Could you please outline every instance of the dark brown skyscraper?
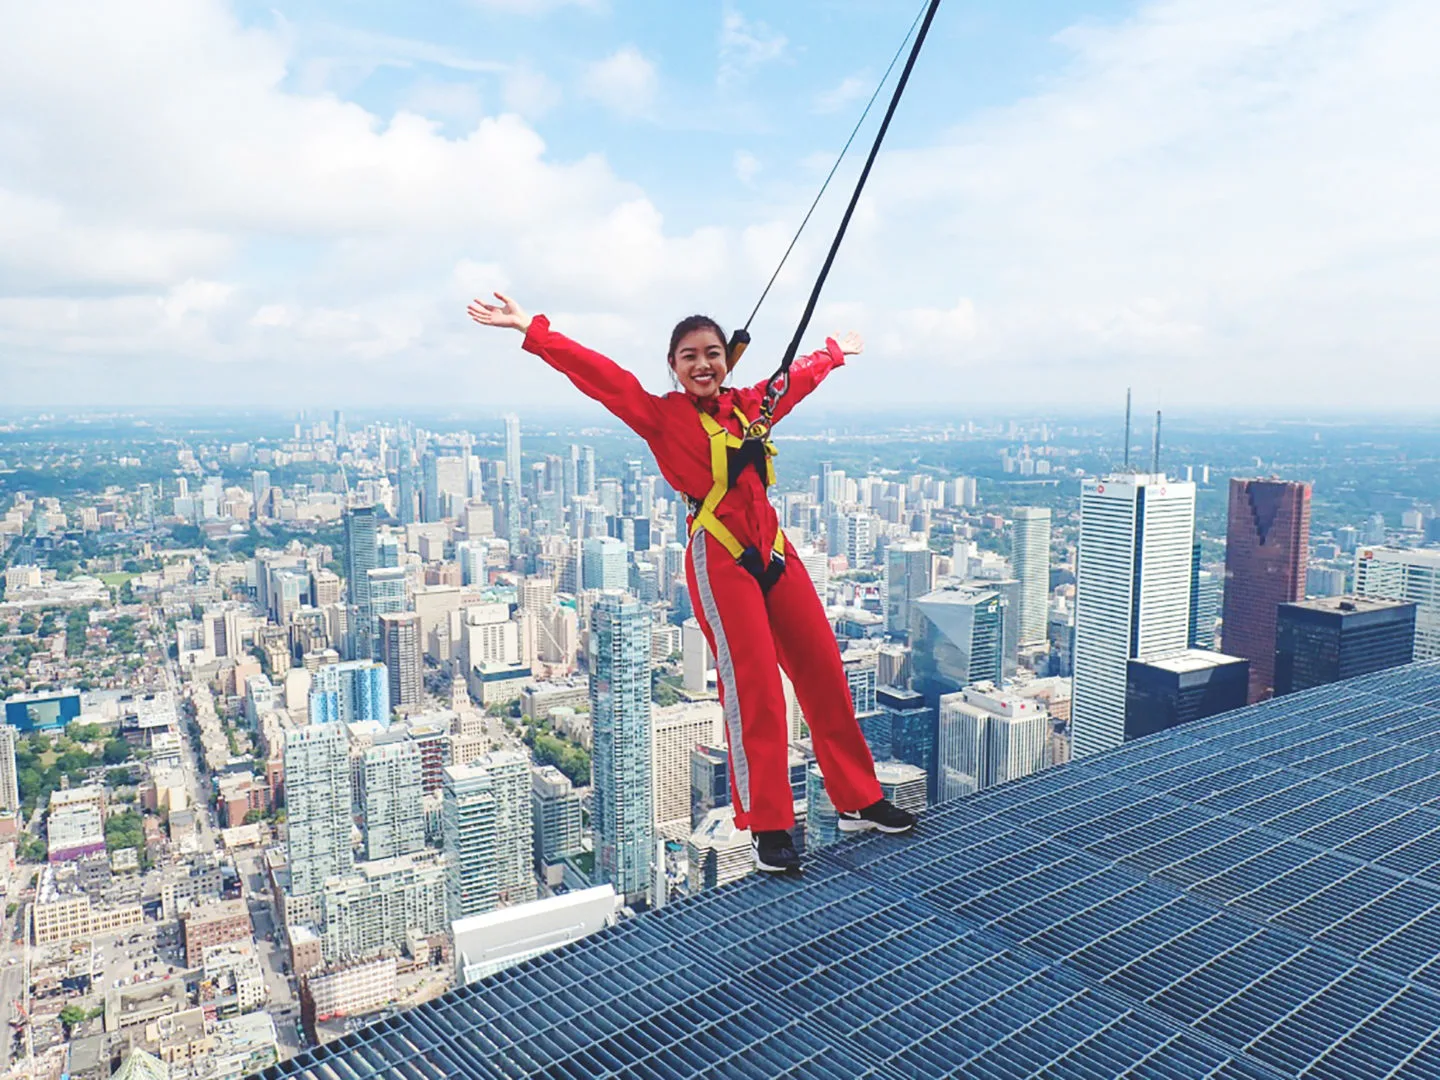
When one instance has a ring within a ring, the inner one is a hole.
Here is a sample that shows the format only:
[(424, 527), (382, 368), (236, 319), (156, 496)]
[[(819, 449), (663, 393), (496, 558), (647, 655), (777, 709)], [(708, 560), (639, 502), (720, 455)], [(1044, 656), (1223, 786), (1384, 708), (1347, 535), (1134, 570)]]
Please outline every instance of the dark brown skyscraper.
[(1297, 482), (1231, 479), (1230, 490), (1222, 639), (1225, 654), (1250, 659), (1249, 701), (1253, 703), (1273, 696), (1277, 606), (1304, 599), (1310, 518), (1310, 485)]

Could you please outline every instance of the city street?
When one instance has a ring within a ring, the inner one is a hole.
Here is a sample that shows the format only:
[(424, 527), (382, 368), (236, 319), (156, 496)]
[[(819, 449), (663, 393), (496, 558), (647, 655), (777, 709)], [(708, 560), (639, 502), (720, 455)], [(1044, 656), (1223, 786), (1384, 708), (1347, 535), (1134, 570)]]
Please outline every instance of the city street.
[[(5, 1003), (3, 1010), (4, 1030), (0, 1037), (0, 1070), (8, 1069), (11, 1060), (12, 1030), (9, 1021), (17, 1015), (16, 1011), (22, 999), (25, 964), (18, 962), (19, 950), (8, 945), (1, 953), (4, 966), (0, 968), (0, 1000)], [(14, 956), (18, 961), (13, 964), (8, 962)]]

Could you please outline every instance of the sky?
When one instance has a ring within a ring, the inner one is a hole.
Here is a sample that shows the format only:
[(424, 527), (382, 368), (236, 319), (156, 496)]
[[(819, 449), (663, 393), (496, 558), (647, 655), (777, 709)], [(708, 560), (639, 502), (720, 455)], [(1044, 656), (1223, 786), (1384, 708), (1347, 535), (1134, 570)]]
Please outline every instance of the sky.
[[(273, 0), (0, 0), (0, 404), (11, 406), (265, 405), (280, 408), (454, 406), (480, 413), (573, 401), (576, 390), (519, 345), (520, 335), (471, 324), (464, 303), (498, 288), (665, 391), (668, 328), (692, 311), (742, 323), (920, 5), (883, 0), (646, 0)], [(923, 404), (971, 415), (987, 407), (1095, 407), (1124, 397), (1173, 409), (1433, 411), (1440, 403), (1440, 64), (1440, 7), (1431, 0), (945, 0), (812, 322), (807, 347), (853, 327), (868, 346), (823, 388), (827, 407)], [(761, 380), (788, 342), (874, 131), (878, 107), (757, 319), (740, 378)]]

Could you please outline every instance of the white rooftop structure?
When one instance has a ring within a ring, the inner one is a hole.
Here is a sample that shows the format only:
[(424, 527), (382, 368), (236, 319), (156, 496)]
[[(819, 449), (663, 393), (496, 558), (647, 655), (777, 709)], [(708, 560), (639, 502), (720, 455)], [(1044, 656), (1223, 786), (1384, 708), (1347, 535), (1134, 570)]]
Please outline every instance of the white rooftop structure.
[(620, 904), (613, 886), (608, 884), (501, 909), (457, 920), (452, 923), (458, 983), (465, 984), (473, 982), (584, 937), (614, 923)]

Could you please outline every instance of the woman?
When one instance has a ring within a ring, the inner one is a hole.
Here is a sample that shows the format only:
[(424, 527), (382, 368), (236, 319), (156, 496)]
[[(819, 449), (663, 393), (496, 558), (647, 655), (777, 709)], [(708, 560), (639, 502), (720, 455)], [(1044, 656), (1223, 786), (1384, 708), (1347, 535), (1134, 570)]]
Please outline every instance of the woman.
[[(691, 535), (687, 551), (687, 580), (696, 616), (715, 656), (730, 756), (730, 786), (737, 828), (751, 830), (755, 866), (765, 872), (798, 870), (799, 861), (790, 833), (794, 820), (788, 765), (788, 724), (779, 668), (790, 677), (810, 728), (817, 758), (842, 831), (908, 832), (916, 818), (885, 800), (875, 776), (873, 761), (858, 724), (839, 652), (827, 616), (803, 565), (782, 532), (766, 493), (774, 447), (741, 439), (749, 421), (757, 418), (764, 385), (740, 390), (723, 385), (729, 371), (724, 332), (712, 318), (692, 315), (672, 332), (668, 361), (679, 390), (659, 397), (646, 392), (632, 373), (552, 330), (545, 315), (528, 316), (513, 299), (497, 293), (498, 306), (477, 300), (467, 310), (478, 324), (516, 329), (525, 334), (524, 348), (567, 376), (584, 393), (602, 404), (648, 444), (665, 479), (692, 502)], [(853, 333), (792, 364), (789, 390), (772, 417), (777, 422), (848, 356), (861, 352), (861, 338)]]

